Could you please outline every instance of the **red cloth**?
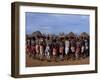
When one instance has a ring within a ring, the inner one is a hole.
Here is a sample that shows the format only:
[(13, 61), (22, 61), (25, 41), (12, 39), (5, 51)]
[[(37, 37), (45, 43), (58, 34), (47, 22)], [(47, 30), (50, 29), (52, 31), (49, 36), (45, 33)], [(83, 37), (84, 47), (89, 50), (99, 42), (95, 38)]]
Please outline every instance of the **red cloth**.
[(31, 46), (31, 53), (34, 54), (35, 54), (36, 50), (36, 47), (35, 46)]
[(80, 48), (78, 46), (76, 49), (76, 53), (80, 53)]
[(30, 45), (26, 45), (26, 49), (27, 53), (31, 52), (31, 46)]
[(59, 50), (60, 53), (63, 53), (64, 49), (64, 47), (60, 47)]
[(57, 49), (55, 48), (53, 48), (53, 55), (56, 55), (57, 53)]

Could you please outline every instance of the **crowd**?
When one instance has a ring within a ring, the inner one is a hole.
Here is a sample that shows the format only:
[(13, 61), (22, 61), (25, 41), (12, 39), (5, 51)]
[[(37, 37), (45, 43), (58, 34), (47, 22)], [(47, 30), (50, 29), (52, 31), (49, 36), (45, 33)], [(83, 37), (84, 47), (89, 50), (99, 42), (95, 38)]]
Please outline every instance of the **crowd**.
[(62, 60), (74, 59), (72, 60), (76, 59), (85, 58), (89, 56), (89, 38), (83, 37), (57, 37), (45, 36), (47, 37), (41, 36), (38, 36), (36, 37), (27, 38), (26, 41), (26, 52), (29, 56), (35, 58), (33, 59), (37, 59), (41, 60), (46, 59), (48, 61), (54, 60), (55, 62), (57, 59)]

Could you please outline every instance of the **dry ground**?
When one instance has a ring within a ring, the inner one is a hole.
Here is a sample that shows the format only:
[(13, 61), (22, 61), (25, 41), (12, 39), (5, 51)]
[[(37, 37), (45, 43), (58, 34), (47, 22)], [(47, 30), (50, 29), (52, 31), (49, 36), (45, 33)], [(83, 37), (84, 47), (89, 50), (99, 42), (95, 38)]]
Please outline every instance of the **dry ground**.
[(58, 62), (53, 61), (49, 62), (45, 60), (43, 61), (39, 61), (41, 60), (34, 59), (31, 57), (28, 56), (30, 55), (26, 55), (26, 67), (30, 67), (43, 66), (51, 66), (64, 65), (76, 65), (85, 64), (89, 64), (89, 58), (82, 59), (78, 60), (72, 60), (72, 59), (61, 61), (56, 61)]

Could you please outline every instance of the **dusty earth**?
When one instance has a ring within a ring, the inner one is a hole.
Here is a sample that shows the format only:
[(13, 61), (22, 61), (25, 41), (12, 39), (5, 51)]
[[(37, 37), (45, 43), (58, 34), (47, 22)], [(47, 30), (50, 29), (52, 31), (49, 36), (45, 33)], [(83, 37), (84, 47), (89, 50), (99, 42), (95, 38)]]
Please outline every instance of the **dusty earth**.
[(83, 58), (78, 60), (68, 59), (70, 60), (57, 61), (52, 61), (48, 62), (47, 60), (43, 60), (43, 61), (36, 59), (34, 59), (28, 55), (26, 55), (26, 67), (30, 67), (43, 66), (52, 66), (65, 65), (76, 65), (85, 64), (89, 64), (89, 57), (88, 57), (84, 59)]

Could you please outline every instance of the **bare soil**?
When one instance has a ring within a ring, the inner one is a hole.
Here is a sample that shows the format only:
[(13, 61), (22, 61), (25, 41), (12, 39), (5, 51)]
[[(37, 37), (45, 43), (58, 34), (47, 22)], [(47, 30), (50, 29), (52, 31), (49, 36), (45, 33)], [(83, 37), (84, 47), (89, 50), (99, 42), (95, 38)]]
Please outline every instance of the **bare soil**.
[(43, 66), (56, 66), (60, 65), (58, 66), (65, 65), (78, 65), (89, 64), (89, 57), (83, 59), (83, 58), (75, 60), (72, 59), (60, 61), (53, 61), (53, 60), (48, 62), (47, 60), (41, 60), (43, 61), (36, 59), (31, 58), (33, 57), (29, 57), (29, 55), (26, 55), (26, 67), (30, 67)]

